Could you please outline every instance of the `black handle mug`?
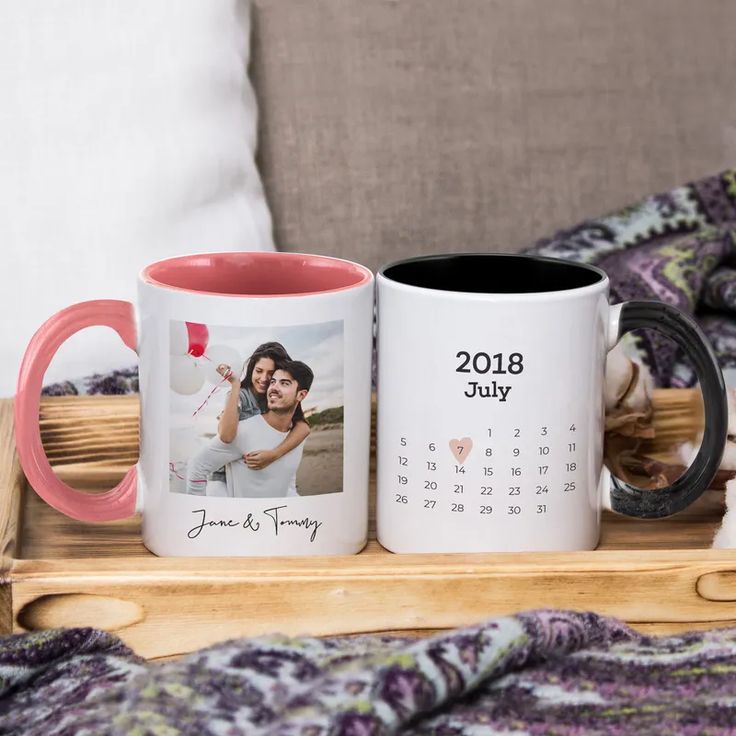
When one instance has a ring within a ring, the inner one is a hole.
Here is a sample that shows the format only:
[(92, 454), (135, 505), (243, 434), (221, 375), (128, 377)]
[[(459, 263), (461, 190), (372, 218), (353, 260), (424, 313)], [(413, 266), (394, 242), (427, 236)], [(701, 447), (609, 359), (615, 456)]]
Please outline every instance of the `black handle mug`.
[(724, 451), (728, 428), (728, 408), (724, 380), (716, 358), (709, 342), (693, 319), (683, 312), (667, 304), (654, 301), (629, 301), (620, 306), (618, 338), (630, 331), (642, 328), (655, 328), (673, 340), (690, 358), (701, 385), (705, 412), (704, 434), (700, 448), (692, 464), (681, 477), (669, 486), (653, 490), (642, 490), (613, 477), (610, 500), (612, 510), (625, 515), (643, 518), (661, 518), (681, 511), (693, 502), (709, 487), (719, 467)]
[(636, 301), (610, 305), (607, 274), (594, 266), (534, 256), (482, 253), (429, 256), (400, 261), (382, 268), (378, 275), (378, 363), (377, 526), (379, 542), (394, 552), (494, 552), (583, 550), (596, 548), (599, 539), (605, 417), (604, 372), (606, 357), (626, 331), (653, 327), (675, 341), (694, 363), (705, 399), (705, 434), (695, 461), (671, 487), (642, 491), (615, 478), (610, 489), (610, 507), (616, 512), (637, 518), (655, 518), (674, 514), (693, 502), (708, 488), (720, 464), (728, 432), (727, 393), (712, 347), (693, 319), (676, 308), (660, 302)]

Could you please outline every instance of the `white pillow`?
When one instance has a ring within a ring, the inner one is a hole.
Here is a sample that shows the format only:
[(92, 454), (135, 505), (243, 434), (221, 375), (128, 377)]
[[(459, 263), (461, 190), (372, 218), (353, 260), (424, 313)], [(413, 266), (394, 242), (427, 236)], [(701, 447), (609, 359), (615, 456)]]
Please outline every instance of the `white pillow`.
[[(73, 302), (96, 298), (134, 299), (137, 273), (143, 265), (171, 255), (201, 251), (273, 249), (271, 221), (254, 159), (256, 140), (256, 103), (247, 74), (250, 26), (247, 1), (229, 0), (18, 0), (0, 3), (0, 264), (3, 276), (0, 304), (0, 396), (13, 395), (21, 354), (35, 329), (52, 313)], [(136, 359), (110, 330), (98, 328), (77, 335), (61, 350), (46, 376), (47, 383), (134, 364)]]

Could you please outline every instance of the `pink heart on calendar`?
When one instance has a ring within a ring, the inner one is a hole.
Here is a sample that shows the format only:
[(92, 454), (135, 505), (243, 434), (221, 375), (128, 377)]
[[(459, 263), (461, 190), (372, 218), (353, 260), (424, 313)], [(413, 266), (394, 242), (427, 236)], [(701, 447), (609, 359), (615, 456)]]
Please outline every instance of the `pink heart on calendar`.
[(466, 459), (469, 455), (472, 449), (473, 445), (472, 439), (468, 437), (465, 437), (461, 439), (452, 439), (449, 443), (450, 449), (459, 464), (463, 464)]

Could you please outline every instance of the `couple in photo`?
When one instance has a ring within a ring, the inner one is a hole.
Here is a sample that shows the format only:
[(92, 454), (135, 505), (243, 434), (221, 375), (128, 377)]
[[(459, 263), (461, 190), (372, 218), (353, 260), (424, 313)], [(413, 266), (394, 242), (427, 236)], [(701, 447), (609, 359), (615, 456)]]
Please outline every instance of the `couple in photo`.
[(244, 380), (240, 380), (229, 365), (220, 365), (217, 370), (231, 385), (225, 407), (219, 418), (217, 436), (187, 462), (186, 493), (198, 495), (253, 498), (297, 496), (296, 473), (302, 458), (303, 444), (311, 432), (300, 405), (312, 386), (313, 372), (305, 363), (292, 360), (280, 342), (270, 342), (259, 345), (248, 360)]

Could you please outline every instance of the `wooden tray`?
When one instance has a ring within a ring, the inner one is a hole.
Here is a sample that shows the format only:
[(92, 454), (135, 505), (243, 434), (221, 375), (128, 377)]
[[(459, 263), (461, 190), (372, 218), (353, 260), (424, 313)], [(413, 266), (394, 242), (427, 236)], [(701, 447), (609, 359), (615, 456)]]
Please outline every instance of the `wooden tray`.
[[(156, 558), (141, 545), (138, 519), (94, 525), (71, 521), (50, 508), (28, 489), (14, 453), (11, 401), (0, 402), (0, 633), (20, 632), (58, 626), (91, 625), (114, 631), (141, 655), (152, 658), (181, 654), (227, 638), (275, 631), (321, 635), (400, 631), (416, 634), (475, 623), (484, 618), (534, 607), (559, 607), (593, 611), (620, 617), (644, 632), (661, 633), (736, 624), (736, 552), (708, 549), (723, 511), (723, 492), (710, 491), (688, 511), (668, 520), (638, 522), (605, 514), (601, 545), (595, 552), (437, 555), (392, 555), (373, 539), (358, 556), (322, 558), (224, 559)], [(41, 405), (44, 441), (60, 475), (77, 486), (96, 491), (113, 485), (137, 456), (138, 401), (130, 397), (48, 399)], [(681, 407), (683, 395), (663, 390), (654, 398), (661, 408), (673, 403)], [(669, 433), (693, 434), (693, 420), (667, 424)]]

